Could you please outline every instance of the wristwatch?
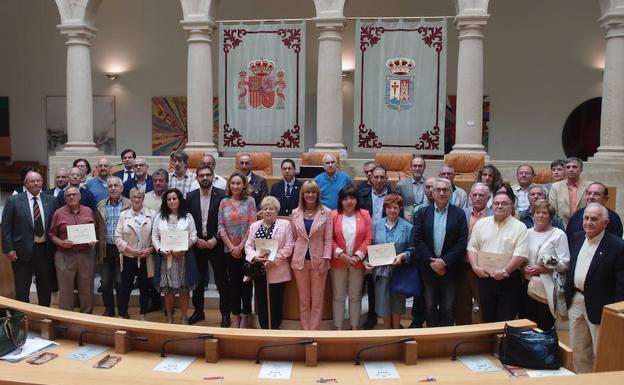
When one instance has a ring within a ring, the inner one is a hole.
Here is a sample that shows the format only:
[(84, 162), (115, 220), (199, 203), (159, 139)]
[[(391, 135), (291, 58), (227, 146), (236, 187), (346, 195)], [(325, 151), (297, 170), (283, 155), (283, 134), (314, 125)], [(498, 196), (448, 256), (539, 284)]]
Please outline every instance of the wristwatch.
[(502, 272), (505, 277), (507, 278), (509, 277), (509, 273), (507, 272), (505, 268), (504, 268), (500, 270), (502, 271)]

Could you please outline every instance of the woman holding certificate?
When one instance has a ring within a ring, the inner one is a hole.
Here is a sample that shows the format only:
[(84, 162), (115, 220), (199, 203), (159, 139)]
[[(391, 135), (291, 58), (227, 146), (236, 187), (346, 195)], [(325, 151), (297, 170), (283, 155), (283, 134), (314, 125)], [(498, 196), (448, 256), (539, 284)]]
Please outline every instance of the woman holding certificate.
[(261, 202), (261, 210), (263, 219), (253, 223), (250, 227), (249, 234), (245, 246), (245, 252), (247, 261), (259, 267), (252, 269), (258, 273), (253, 276), (254, 287), (258, 303), (258, 319), (262, 329), (280, 329), (283, 315), (283, 296), (286, 282), (291, 280), (289, 260), (293, 250), (294, 244), (292, 229), (289, 221), (284, 219), (278, 219), (277, 215), (280, 209), (280, 203), (275, 197), (267, 196)]
[[(383, 205), (385, 217), (375, 222), (373, 229), (373, 245), (394, 244), (394, 251), (396, 255), (390, 264), (378, 265), (373, 260), (372, 250), (369, 254), (366, 264), (367, 269), (372, 268), (375, 281), (375, 311), (377, 315), (383, 317), (384, 323), (384, 328), (400, 329), (400, 316), (405, 312), (406, 294), (390, 294), (390, 283), (393, 278), (393, 270), (398, 266), (410, 263), (413, 252), (413, 225), (398, 216), (403, 209), (403, 200), (399, 194), (387, 194), (384, 200)], [(415, 275), (412, 279), (419, 279)]]
[(343, 328), (345, 301), (348, 292), (349, 302), (349, 311), (351, 328), (356, 331), (359, 327), (359, 322), (361, 306), (362, 291), (364, 276), (363, 261), (366, 256), (367, 248), (372, 242), (372, 221), (368, 211), (359, 208), (357, 189), (351, 185), (347, 185), (339, 192), (337, 209), (332, 211), (333, 223), (333, 242), (332, 246), (333, 256), (331, 260), (331, 277), (333, 288), (333, 311), (334, 325), (339, 331)]
[(189, 291), (193, 290), (198, 280), (196, 264), (192, 248), (197, 238), (196, 227), (192, 216), (187, 210), (187, 206), (182, 194), (177, 188), (164, 191), (160, 214), (154, 220), (152, 234), (152, 244), (158, 253), (155, 262), (156, 269), (155, 274), (156, 280), (155, 285), (165, 296), (165, 305), (169, 323), (173, 323), (173, 311), (175, 294), (179, 294), (181, 315), (180, 320), (182, 324), (188, 324), (187, 312), (189, 297)]
[(128, 311), (128, 304), (135, 276), (137, 278), (140, 294), (140, 319), (145, 320), (148, 312), (149, 292), (149, 279), (154, 276), (154, 265), (152, 255), (154, 251), (151, 240), (153, 221), (156, 215), (154, 211), (143, 206), (145, 191), (135, 187), (130, 190), (129, 194), (131, 202), (131, 207), (121, 212), (114, 234), (114, 242), (119, 251), (121, 259), (121, 288), (118, 297), (118, 304), (119, 316), (123, 318), (129, 318)]
[[(524, 294), (522, 318), (527, 318), (537, 323), (538, 328), (549, 331), (555, 324), (555, 316), (560, 316), (558, 309), (564, 299), (557, 295), (556, 285), (562, 284), (565, 279), (565, 272), (568, 268), (570, 257), (567, 236), (563, 231), (551, 225), (552, 217), (556, 214), (553, 206), (545, 200), (538, 200), (533, 205), (531, 209), (534, 220), (535, 226), (528, 230), (529, 254), (528, 264), (524, 268), (523, 290)], [(544, 288), (548, 304), (539, 302), (527, 294), (530, 280), (542, 280), (541, 284)]]
[(295, 276), (299, 298), (300, 319), (304, 330), (318, 330), (321, 322), (324, 296), (327, 273), (329, 269), (332, 251), (333, 221), (331, 211), (320, 203), (320, 186), (311, 180), (303, 183), (300, 194), (299, 205), (292, 213), (292, 224), (295, 241), (294, 250), (291, 265)]
[(245, 259), (245, 243), (249, 234), (249, 227), (256, 219), (256, 206), (254, 198), (250, 195), (247, 177), (239, 172), (235, 172), (229, 176), (225, 199), (221, 199), (218, 215), (218, 226), (219, 234), (224, 243), (224, 249), (226, 257), (227, 270), (229, 281), (230, 309), (232, 313), (231, 322), (231, 328), (246, 328), (248, 325), (253, 289), (250, 279), (243, 282), (243, 266)]

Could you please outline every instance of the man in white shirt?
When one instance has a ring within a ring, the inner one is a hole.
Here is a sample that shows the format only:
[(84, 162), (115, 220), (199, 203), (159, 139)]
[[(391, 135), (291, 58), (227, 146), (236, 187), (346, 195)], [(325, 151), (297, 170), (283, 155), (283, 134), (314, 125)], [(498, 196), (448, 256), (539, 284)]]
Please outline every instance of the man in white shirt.
[(226, 190), (227, 182), (225, 178), (217, 174), (216, 173), (216, 160), (212, 154), (204, 154), (200, 162), (199, 168), (204, 165), (209, 167), (213, 170), (214, 174), (214, 180), (213, 178), (212, 186), (219, 188), (225, 191)]
[(516, 197), (516, 207), (519, 212), (527, 210), (530, 206), (529, 197), (529, 191), (533, 184), (533, 178), (535, 174), (534, 169), (531, 165), (523, 164), (518, 166), (516, 176), (518, 183), (513, 185), (512, 187), (514, 194)]

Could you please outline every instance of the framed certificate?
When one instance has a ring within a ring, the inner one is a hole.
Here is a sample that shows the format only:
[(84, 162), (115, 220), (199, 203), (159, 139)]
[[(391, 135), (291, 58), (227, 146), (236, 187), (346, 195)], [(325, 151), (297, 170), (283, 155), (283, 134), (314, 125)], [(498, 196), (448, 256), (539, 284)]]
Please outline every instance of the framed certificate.
[(165, 230), (160, 232), (161, 240), (161, 250), (168, 251), (188, 251), (188, 231), (184, 230)]
[(511, 257), (510, 255), (499, 253), (495, 253), (483, 251), (479, 250), (477, 254), (478, 258), (478, 265), (483, 268), (486, 272), (492, 273), (502, 269), (507, 265)]
[(385, 243), (383, 244), (371, 245), (367, 247), (369, 264), (373, 266), (381, 266), (388, 265), (392, 264), (397, 255), (394, 243)]
[(75, 244), (84, 244), (97, 241), (96, 240), (95, 226), (92, 222), (88, 224), (74, 225), (68, 225), (66, 229), (67, 229), (67, 239)]
[(270, 251), (270, 253), (268, 257), (268, 261), (272, 261), (275, 259), (278, 249), (279, 244), (278, 240), (274, 239), (255, 238), (255, 251), (259, 254), (262, 249), (266, 249)]

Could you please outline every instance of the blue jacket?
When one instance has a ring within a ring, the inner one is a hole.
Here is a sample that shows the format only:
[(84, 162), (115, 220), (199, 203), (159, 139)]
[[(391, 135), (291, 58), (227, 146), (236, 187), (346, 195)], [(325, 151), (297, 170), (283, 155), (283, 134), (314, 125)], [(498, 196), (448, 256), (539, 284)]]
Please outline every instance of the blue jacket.
[(291, 216), (294, 209), (298, 207), (301, 187), (302, 183), (300, 180), (296, 179), (293, 181), (293, 185), (290, 197), (286, 197), (285, 186), (285, 181), (282, 179), (272, 185), (270, 191), (270, 195), (278, 199), (280, 203), (280, 209), (278, 215), (281, 216)]
[[(413, 225), (404, 219), (399, 217), (395, 227), (396, 237), (394, 242), (397, 255), (406, 252), (406, 264), (412, 263), (412, 258), (414, 254), (413, 241)], [(385, 218), (381, 220), (375, 221), (373, 225), (373, 240), (372, 244), (381, 244), (389, 242), (386, 237), (386, 220)], [(375, 267), (373, 272), (375, 276), (388, 276), (392, 270), (392, 265)]]
[[(137, 182), (136, 178), (131, 178), (133, 179), (128, 179), (123, 185), (123, 191), (122, 195), (127, 198), (129, 198), (129, 194), (131, 189), (137, 186)], [(153, 179), (149, 174), (146, 178), (146, 186), (145, 184), (146, 193), (149, 192), (153, 191), (154, 187), (153, 186)]]

